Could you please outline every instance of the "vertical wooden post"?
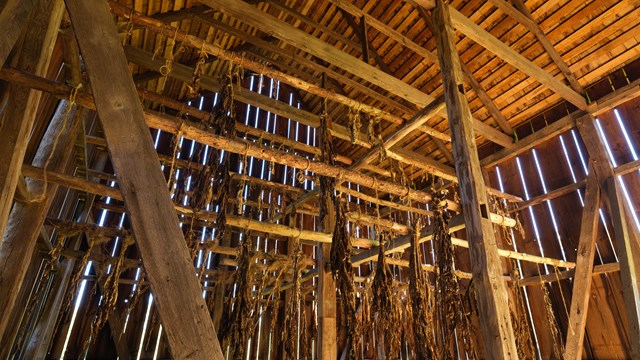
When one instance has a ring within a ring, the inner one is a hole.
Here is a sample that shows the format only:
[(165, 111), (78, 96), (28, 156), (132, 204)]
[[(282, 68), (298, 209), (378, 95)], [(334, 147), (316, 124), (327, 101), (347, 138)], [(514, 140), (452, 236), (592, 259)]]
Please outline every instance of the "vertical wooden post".
[(596, 242), (598, 231), (598, 211), (600, 204), (600, 188), (595, 170), (590, 166), (587, 181), (584, 207), (581, 222), (575, 273), (573, 280), (573, 288), (567, 337), (565, 345), (564, 359), (582, 359), (583, 345), (589, 302)]
[[(316, 265), (318, 269), (318, 307), (317, 311), (318, 321), (318, 334), (317, 359), (325, 360), (326, 359), (333, 360), (337, 358), (336, 291), (336, 284), (331, 272), (329, 264), (331, 243), (319, 243), (317, 252)], [(332, 233), (335, 226), (335, 210), (333, 205), (329, 205), (329, 210), (321, 231), (328, 233)]]
[(463, 77), (459, 57), (455, 46), (454, 31), (450, 18), (448, 6), (441, 0), (437, 0), (437, 6), (432, 15), (449, 121), (451, 132), (456, 171), (460, 180), (459, 185), (472, 265), (472, 271), (479, 309), (480, 324), (486, 357), (490, 359), (517, 359), (517, 354), (508, 304), (506, 287), (502, 278), (503, 272), (497, 249), (495, 234), (489, 218), (489, 206), (475, 142), (471, 112), (464, 92)]
[(590, 158), (594, 163), (596, 173), (600, 176), (599, 180), (600, 186), (605, 195), (605, 203), (609, 208), (612, 219), (619, 260), (623, 294), (626, 316), (628, 321), (630, 345), (633, 359), (640, 359), (640, 309), (640, 286), (638, 276), (640, 264), (640, 258), (635, 255), (629, 232), (625, 208), (618, 182), (614, 173), (612, 164), (607, 155), (606, 151), (595, 126), (594, 117), (588, 114), (576, 120), (578, 130), (586, 146)]
[(224, 359), (211, 318), (201, 294), (201, 288), (173, 207), (164, 176), (160, 170), (159, 161), (129, 69), (109, 7), (105, 0), (66, 0), (67, 7), (83, 59), (87, 68), (98, 114), (101, 119), (111, 158), (130, 219), (134, 236), (156, 301), (156, 305), (174, 358), (185, 359)]

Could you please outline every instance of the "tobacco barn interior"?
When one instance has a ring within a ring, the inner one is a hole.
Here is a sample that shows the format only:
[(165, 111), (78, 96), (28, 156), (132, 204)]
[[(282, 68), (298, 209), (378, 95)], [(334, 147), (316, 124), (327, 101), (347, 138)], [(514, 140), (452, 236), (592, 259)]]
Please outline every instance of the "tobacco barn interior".
[(640, 359), (640, 0), (0, 0), (0, 359)]

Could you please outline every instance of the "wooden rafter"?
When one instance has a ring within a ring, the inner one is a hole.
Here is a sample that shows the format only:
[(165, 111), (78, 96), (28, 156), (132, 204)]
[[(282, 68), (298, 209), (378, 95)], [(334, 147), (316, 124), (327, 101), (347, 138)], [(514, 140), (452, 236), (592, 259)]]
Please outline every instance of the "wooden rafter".
[(471, 39), (513, 66), (547, 87), (580, 109), (586, 110), (587, 104), (585, 98), (542, 69), (520, 54), (516, 52), (482, 28), (469, 19), (454, 8), (450, 7), (451, 14), (453, 23), (456, 28)]
[(578, 82), (575, 76), (564, 61), (561, 56), (539, 26), (535, 21), (531, 13), (525, 5), (523, 0), (514, 0), (515, 7), (504, 0), (490, 0), (494, 5), (513, 18), (534, 34), (540, 43), (547, 52), (553, 61), (563, 74), (574, 91), (579, 94), (584, 94), (585, 92), (583, 87)]
[[(421, 107), (426, 106), (434, 100), (432, 96), (423, 92), (384, 72), (346, 53), (333, 49), (330, 45), (295, 28), (243, 2), (238, 2), (230, 0), (222, 0), (218, 1), (204, 0), (205, 4), (234, 17), (252, 26), (257, 27), (306, 52), (320, 58), (388, 91), (392, 94), (405, 99)], [(513, 145), (510, 137), (475, 119), (473, 123), (476, 131), (490, 140), (508, 148)], [(446, 116), (446, 112), (440, 115)]]

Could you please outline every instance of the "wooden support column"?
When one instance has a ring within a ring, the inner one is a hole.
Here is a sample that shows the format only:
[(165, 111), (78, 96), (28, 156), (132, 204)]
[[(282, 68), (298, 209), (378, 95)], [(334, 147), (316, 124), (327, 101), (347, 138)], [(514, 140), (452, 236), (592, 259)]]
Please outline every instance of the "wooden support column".
[(489, 211), (485, 185), (483, 179), (473, 132), (471, 114), (464, 91), (463, 80), (459, 57), (455, 46), (454, 33), (448, 7), (442, 0), (438, 0), (436, 8), (432, 14), (449, 121), (452, 137), (453, 151), (456, 162), (455, 166), (460, 178), (460, 192), (472, 263), (472, 271), (479, 309), (480, 325), (485, 351), (485, 356), (490, 359), (517, 359), (517, 354), (508, 303), (508, 298), (493, 227), (489, 219)]
[(581, 223), (575, 272), (573, 284), (569, 322), (565, 347), (564, 359), (582, 359), (583, 343), (589, 303), (593, 272), (596, 239), (598, 234), (598, 211), (600, 204), (600, 188), (595, 170), (590, 166), (585, 196), (585, 201)]
[(140, 253), (156, 301), (156, 305), (174, 358), (183, 359), (224, 359), (213, 324), (201, 293), (201, 289), (172, 204), (153, 144), (121, 44), (107, 3), (103, 0), (86, 1), (80, 0), (67, 0), (66, 4), (84, 61), (86, 65), (98, 112), (101, 119), (110, 154)]
[(638, 275), (640, 264), (640, 257), (635, 254), (627, 218), (624, 200), (612, 164), (607, 155), (606, 151), (595, 126), (593, 115), (584, 115), (576, 120), (576, 125), (585, 144), (590, 158), (594, 162), (595, 170), (599, 177), (599, 184), (606, 197), (604, 202), (609, 208), (612, 219), (620, 267), (623, 294), (626, 315), (628, 323), (629, 335), (632, 358), (640, 359), (640, 333), (640, 287)]
[[(333, 360), (337, 358), (337, 330), (336, 317), (337, 313), (336, 298), (336, 285), (329, 264), (331, 245), (330, 243), (320, 243), (317, 248), (316, 266), (318, 270), (318, 306), (317, 310), (318, 322), (318, 341), (316, 358), (322, 360)], [(335, 226), (335, 210), (333, 204), (330, 204), (327, 215), (320, 231), (332, 234)]]
[[(35, 121), (35, 116), (42, 93), (22, 86), (11, 86), (11, 91), (6, 110), (0, 118), (0, 174), (0, 235), (4, 232), (11, 208), (20, 172), (28, 143), (29, 137)], [(34, 15), (28, 23), (28, 28), (18, 60), (18, 67), (22, 70), (41, 76), (46, 74), (57, 35), (57, 31), (62, 17), (63, 7), (61, 1), (42, 1), (33, 9)], [(7, 4), (3, 11), (7, 10), (12, 4)], [(0, 27), (6, 24), (0, 22)], [(0, 325), (0, 335), (3, 329)]]

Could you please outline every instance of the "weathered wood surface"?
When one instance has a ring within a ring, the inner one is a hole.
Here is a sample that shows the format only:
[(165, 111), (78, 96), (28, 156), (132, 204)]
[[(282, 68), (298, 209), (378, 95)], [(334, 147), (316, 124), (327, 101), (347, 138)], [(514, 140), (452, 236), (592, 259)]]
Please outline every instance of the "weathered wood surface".
[(573, 287), (571, 299), (569, 322), (565, 347), (564, 359), (582, 359), (583, 343), (587, 318), (593, 272), (596, 242), (598, 234), (598, 210), (600, 206), (600, 188), (595, 170), (591, 165), (586, 187), (585, 200), (581, 222), (575, 272), (573, 279)]
[(39, 4), (45, 2), (42, 0), (8, 0), (4, 3), (0, 3), (0, 34), (3, 34), (0, 38), (0, 66), (5, 64), (11, 51), (14, 47), (20, 36), (27, 26), (29, 16), (32, 12)]
[[(6, 110), (0, 116), (0, 134), (3, 138), (0, 142), (0, 234), (4, 231), (11, 207), (19, 176), (19, 169), (23, 162), (29, 139), (36, 118), (36, 114), (41, 96), (41, 92), (32, 90), (26, 86), (11, 86)], [(57, 1), (42, 1), (36, 3), (37, 7), (33, 9), (34, 13), (28, 24), (28, 29), (17, 61), (19, 69), (41, 76), (45, 75), (48, 68), (57, 35), (57, 31), (63, 12), (61, 2)], [(9, 6), (10, 7), (15, 5), (13, 0)], [(27, 0), (23, 6), (27, 6)]]
[(452, 137), (453, 151), (456, 162), (456, 169), (460, 177), (460, 190), (466, 233), (469, 240), (472, 271), (477, 297), (480, 326), (486, 357), (490, 359), (518, 359), (508, 302), (508, 298), (505, 284), (502, 278), (503, 270), (499, 255), (493, 227), (489, 219), (489, 205), (473, 133), (471, 113), (464, 92), (460, 62), (455, 43), (453, 26), (448, 5), (439, 0), (432, 15), (449, 121)]
[[(13, 86), (11, 96), (12, 100), (0, 123), (0, 157), (0, 232), (1, 237), (0, 248), (0, 339), (4, 334), (9, 318), (16, 304), (16, 298), (24, 280), (42, 222), (41, 218), (48, 209), (54, 190), (42, 188), (39, 184), (28, 183), (28, 190), (37, 196), (44, 195), (39, 203), (16, 204), (12, 210), (13, 196), (19, 177), (29, 138), (35, 119), (41, 92), (20, 86)], [(35, 14), (29, 25), (22, 51), (20, 52), (19, 63), (25, 70), (43, 74), (48, 67), (63, 11), (62, 1), (47, 1), (39, 4)], [(68, 149), (63, 136), (69, 136), (69, 127), (62, 126), (67, 107), (63, 107), (54, 119), (47, 136), (38, 149), (34, 162), (39, 166), (44, 166), (54, 148), (56, 137), (59, 133), (62, 140), (52, 157), (51, 166), (55, 169), (65, 164), (64, 154)]]
[(83, 58), (87, 68), (98, 111), (120, 187), (131, 221), (133, 232), (156, 300), (156, 304), (173, 357), (183, 359), (224, 359), (212, 321), (201, 293), (190, 256), (176, 217), (164, 177), (158, 165), (159, 161), (152, 141), (122, 47), (107, 3), (103, 0), (88, 2), (80, 0), (66, 0), (67, 7)]
[[(612, 164), (607, 154), (594, 122), (595, 118), (591, 115), (585, 115), (576, 120), (577, 128), (584, 142), (598, 177), (599, 184), (605, 196), (605, 203), (609, 209), (613, 225), (617, 247), (617, 254), (619, 259), (622, 283), (622, 289), (629, 334), (629, 339), (640, 339), (640, 284), (638, 274), (640, 267), (640, 254), (636, 254), (633, 242), (638, 240), (634, 239), (629, 228), (630, 224), (625, 207), (625, 201), (619, 187), (618, 177), (615, 175)], [(632, 358), (640, 358), (640, 342), (630, 340)]]

